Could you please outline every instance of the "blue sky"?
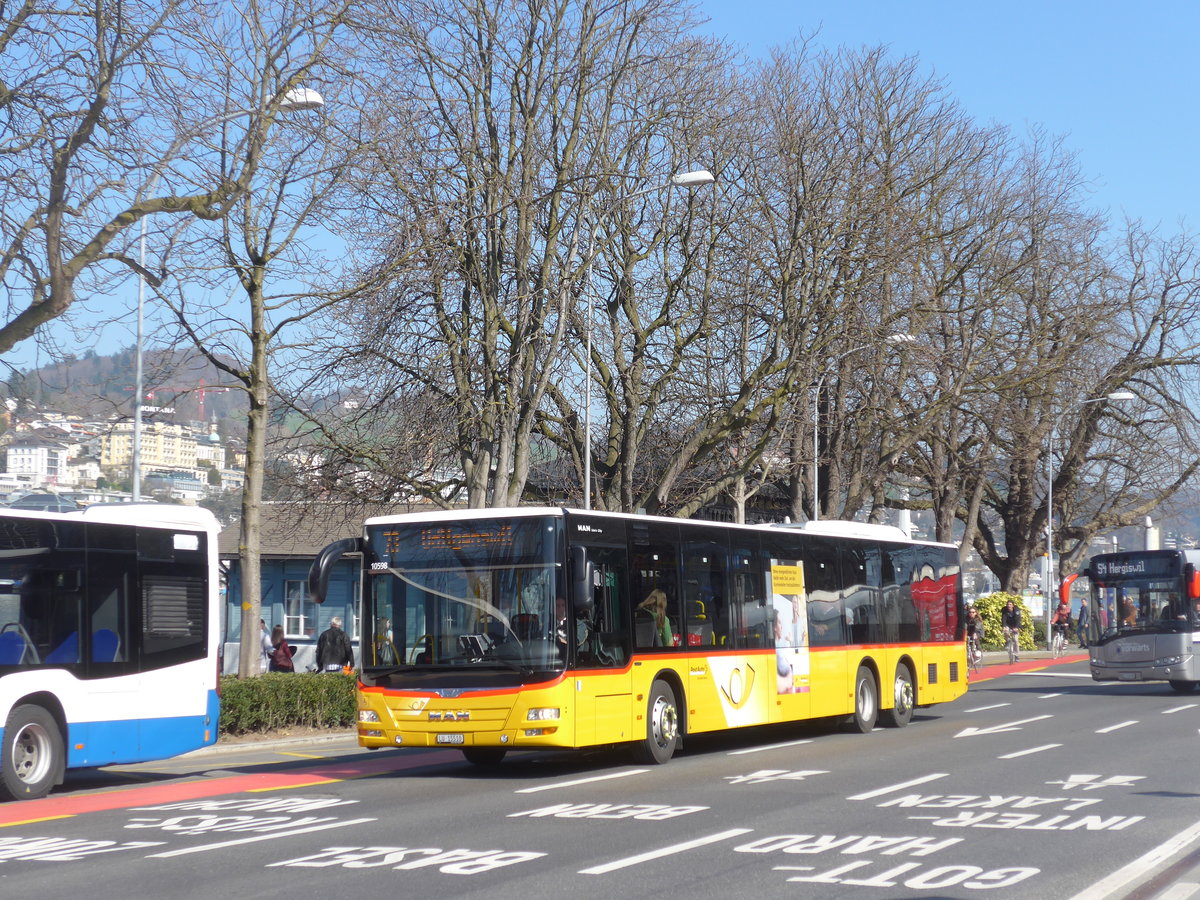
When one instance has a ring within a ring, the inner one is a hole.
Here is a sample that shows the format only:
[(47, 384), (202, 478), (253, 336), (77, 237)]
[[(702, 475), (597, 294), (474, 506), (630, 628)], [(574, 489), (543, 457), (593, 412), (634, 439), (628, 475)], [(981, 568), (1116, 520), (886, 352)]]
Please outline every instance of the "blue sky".
[[(730, 40), (752, 56), (764, 57), (772, 46), (815, 32), (817, 46), (886, 47), (897, 56), (916, 56), (929, 73), (936, 74), (968, 113), (982, 123), (1001, 123), (1020, 135), (1036, 124), (1065, 139), (1093, 188), (1092, 204), (1118, 222), (1127, 215), (1173, 234), (1181, 224), (1200, 229), (1200, 127), (1197, 123), (1200, 88), (1194, 45), (1200, 36), (1200, 0), (1152, 0), (1140, 4), (1130, 0), (1010, 0), (987, 2), (980, 0), (698, 0), (698, 12), (711, 20), (705, 30)], [(32, 341), (16, 348), (11, 361), (25, 367), (39, 361)], [(132, 343), (132, 336), (110, 328), (99, 353)], [(136, 295), (132, 284), (127, 292), (131, 308)], [(63, 334), (63, 345), (72, 350), (72, 337)]]
[(770, 47), (816, 31), (818, 47), (888, 47), (895, 56), (913, 56), (946, 83), (949, 92), (976, 121), (1006, 125), (1019, 135), (1035, 124), (1064, 137), (1093, 188), (1092, 204), (1119, 222), (1126, 214), (1171, 235), (1181, 222), (1193, 229), (1200, 225), (1200, 127), (1197, 122), (1200, 93), (1196, 45), (1200, 35), (1200, 2), (1081, 0), (992, 0), (912, 0), (908, 2), (872, 0), (698, 0), (698, 11), (712, 20), (706, 30), (732, 41), (753, 56), (765, 56)]

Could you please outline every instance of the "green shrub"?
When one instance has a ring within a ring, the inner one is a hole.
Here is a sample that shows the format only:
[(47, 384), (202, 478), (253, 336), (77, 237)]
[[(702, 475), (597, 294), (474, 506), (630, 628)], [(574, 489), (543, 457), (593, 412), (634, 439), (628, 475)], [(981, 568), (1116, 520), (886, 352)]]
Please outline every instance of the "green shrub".
[(237, 735), (253, 732), (265, 732), (293, 726), (328, 728), (352, 726), (356, 720), (355, 675), (316, 673), (269, 673), (245, 679), (232, 675), (222, 677), (220, 683), (221, 698), (220, 733)]
[(984, 623), (985, 642), (984, 649), (991, 650), (1004, 650), (1004, 640), (1001, 628), (1001, 614), (1007, 602), (1011, 599), (1022, 614), (1022, 623), (1017, 645), (1022, 649), (1032, 651), (1035, 647), (1034, 625), (1030, 613), (1019, 596), (1001, 591), (979, 597), (974, 603)]

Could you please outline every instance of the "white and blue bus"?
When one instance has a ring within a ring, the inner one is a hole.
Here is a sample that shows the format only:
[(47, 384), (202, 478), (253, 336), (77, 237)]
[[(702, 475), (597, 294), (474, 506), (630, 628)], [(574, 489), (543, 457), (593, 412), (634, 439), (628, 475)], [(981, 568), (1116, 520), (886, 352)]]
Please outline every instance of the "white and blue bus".
[[(1090, 578), (1089, 615), (1085, 636), (1089, 650), (1092, 677), (1098, 681), (1166, 681), (1178, 692), (1188, 693), (1200, 686), (1200, 551), (1154, 550), (1111, 553), (1093, 556), (1081, 574)], [(1062, 591), (1070, 590), (1068, 581)]]
[(215, 742), (218, 728), (219, 575), (216, 545), (219, 526), (210, 511), (193, 507), (152, 504), (97, 505), (71, 514), (0, 509), (0, 767), (0, 797), (13, 800), (42, 797), (63, 780), (65, 770), (166, 758)]

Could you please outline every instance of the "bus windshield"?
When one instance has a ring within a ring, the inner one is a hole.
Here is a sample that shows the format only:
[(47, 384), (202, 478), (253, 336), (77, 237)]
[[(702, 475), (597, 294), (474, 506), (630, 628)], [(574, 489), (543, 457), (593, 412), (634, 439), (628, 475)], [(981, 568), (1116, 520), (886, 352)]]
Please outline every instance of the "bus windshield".
[(1181, 594), (1182, 585), (1179, 578), (1149, 578), (1139, 579), (1123, 578), (1118, 581), (1093, 580), (1093, 601), (1095, 605), (1096, 621), (1101, 636), (1109, 636), (1131, 631), (1183, 631), (1192, 629), (1197, 623), (1194, 612), (1190, 611)]
[(522, 672), (561, 669), (566, 655), (566, 607), (560, 551), (562, 545), (561, 520), (547, 516), (461, 522), (428, 522), (421, 524), (384, 524), (369, 526), (365, 621), (373, 624), (372, 646), (364, 649), (364, 666), (403, 669), (508, 669)]

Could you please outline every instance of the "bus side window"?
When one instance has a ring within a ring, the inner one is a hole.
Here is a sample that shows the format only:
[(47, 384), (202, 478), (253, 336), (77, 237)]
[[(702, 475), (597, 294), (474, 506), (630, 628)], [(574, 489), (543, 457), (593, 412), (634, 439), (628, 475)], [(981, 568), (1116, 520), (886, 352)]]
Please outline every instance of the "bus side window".
[(805, 554), (804, 565), (810, 643), (815, 646), (840, 644), (845, 642), (841, 576), (839, 568), (836, 544), (824, 538), (813, 538)]
[(650, 649), (677, 646), (682, 642), (683, 620), (681, 616), (678, 557), (679, 533), (677, 525), (649, 524), (635, 523), (630, 531), (634, 548), (634, 557), (631, 567), (631, 600), (633, 604), (635, 644), (638, 648)]

